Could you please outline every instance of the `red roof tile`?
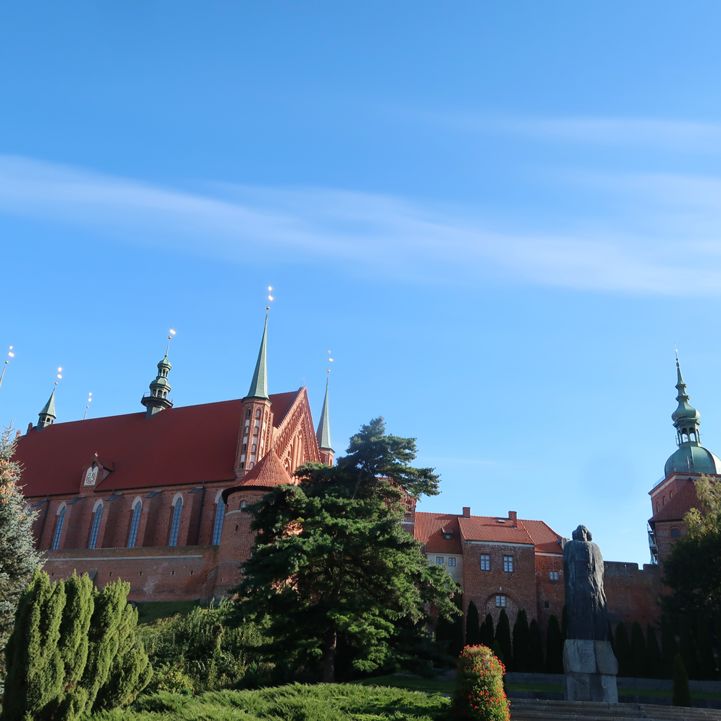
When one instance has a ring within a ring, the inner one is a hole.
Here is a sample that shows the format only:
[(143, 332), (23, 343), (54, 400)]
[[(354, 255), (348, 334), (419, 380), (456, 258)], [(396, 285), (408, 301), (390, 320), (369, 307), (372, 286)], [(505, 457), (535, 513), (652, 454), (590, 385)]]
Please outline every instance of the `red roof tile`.
[[(241, 399), (168, 409), (147, 418), (145, 412), (56, 424), (40, 430), (33, 430), (18, 439), (16, 457), (24, 467), (22, 478), (24, 494), (29, 497), (76, 494), (80, 488), (84, 471), (97, 453), (99, 459), (114, 470), (97, 487), (97, 491), (111, 491), (135, 488), (190, 484), (233, 479), (237, 438), (241, 420)], [(280, 424), (301, 391), (270, 395), (276, 428)]]
[(533, 542), (536, 547), (536, 551), (543, 553), (552, 553), (563, 554), (562, 544), (562, 537), (554, 531), (543, 521), (531, 520), (520, 521), (528, 533)]
[(523, 526), (521, 520), (514, 522), (509, 519), (500, 519), (496, 517), (474, 516), (469, 517), (459, 516), (458, 521), (463, 541), (479, 541), (533, 545), (533, 541)]
[(282, 485), (293, 484), (294, 482), (273, 448), (242, 478), (239, 488), (248, 487), (265, 487), (270, 488)]
[[(426, 547), (426, 551), (432, 553), (443, 553), (462, 554), (457, 516), (453, 514), (442, 514), (423, 512), (415, 512), (414, 537)], [(443, 534), (445, 530), (453, 535), (451, 539), (444, 539)]]

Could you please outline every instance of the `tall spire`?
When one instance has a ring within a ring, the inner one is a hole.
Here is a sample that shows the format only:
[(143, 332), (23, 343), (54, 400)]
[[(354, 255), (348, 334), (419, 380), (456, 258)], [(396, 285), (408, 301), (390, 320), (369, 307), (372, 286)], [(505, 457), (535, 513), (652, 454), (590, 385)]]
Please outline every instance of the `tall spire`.
[(689, 402), (690, 398), (686, 390), (686, 384), (682, 375), (679, 359), (677, 352), (676, 357), (677, 383), (676, 384), (677, 394), (676, 399), (678, 403), (676, 410), (672, 413), (672, 420), (677, 432), (677, 441), (679, 446), (683, 444), (699, 445), (700, 441), (700, 413)]
[(38, 415), (38, 422), (36, 428), (41, 429), (53, 424), (56, 418), (55, 393), (57, 388), (53, 387), (50, 397)]
[(151, 416), (165, 409), (172, 408), (173, 403), (168, 397), (172, 388), (168, 380), (169, 373), (172, 368), (172, 365), (168, 357), (170, 342), (176, 334), (175, 330), (171, 328), (167, 338), (168, 342), (164, 356), (157, 364), (158, 371), (155, 379), (149, 385), (150, 393), (142, 398), (141, 402), (146, 408), (146, 415)]
[(56, 378), (54, 382), (52, 391), (48, 400), (38, 415), (38, 422), (36, 426), (37, 429), (41, 429), (53, 424), (56, 418), (56, 413), (55, 396), (57, 387), (62, 377), (63, 367), (57, 367)]
[(318, 445), (321, 451), (328, 451), (333, 452), (331, 438), (329, 414), (329, 384), (330, 370), (327, 375), (324, 399), (319, 423), (317, 431), (317, 437)]
[(251, 383), (246, 398), (253, 398), (268, 399), (267, 370), (267, 338), (268, 322), (270, 306), (266, 306), (265, 318), (263, 332), (257, 360)]

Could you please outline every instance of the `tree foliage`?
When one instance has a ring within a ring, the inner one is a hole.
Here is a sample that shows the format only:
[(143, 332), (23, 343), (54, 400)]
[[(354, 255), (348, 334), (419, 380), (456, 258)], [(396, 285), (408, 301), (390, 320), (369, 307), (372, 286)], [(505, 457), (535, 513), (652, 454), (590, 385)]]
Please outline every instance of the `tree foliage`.
[(499, 615), (499, 620), (496, 628), (495, 645), (494, 652), (507, 667), (512, 667), (513, 658), (512, 655), (512, 644), (510, 623), (506, 611), (502, 608)]
[(537, 620), (533, 619), (529, 627), (528, 670), (534, 673), (542, 673), (544, 669), (543, 645), (540, 627)]
[[(4, 649), (12, 631), (17, 604), (22, 593), (30, 582), (36, 569), (41, 566), (42, 556), (35, 550), (32, 529), (34, 516), (25, 501), (20, 490), (21, 470), (18, 464), (13, 460), (14, 444), (9, 430), (4, 432), (0, 438), (0, 651)], [(0, 680), (4, 675), (4, 658), (0, 652)]]
[(472, 601), (470, 601), (466, 615), (466, 630), (465, 641), (466, 645), (479, 645), (482, 641), (481, 636), (479, 616), (478, 610), (476, 604)]
[(546, 671), (549, 673), (563, 673), (563, 639), (560, 626), (558, 619), (555, 615), (551, 615), (547, 624), (546, 641)]
[(522, 609), (518, 611), (513, 628), (513, 643), (512, 645), (513, 663), (512, 670), (525, 672), (530, 670), (529, 655), (530, 631), (526, 611)]
[(297, 471), (300, 484), (278, 487), (269, 492), (260, 503), (250, 508), (257, 537), (250, 559), (244, 564), (238, 604), (239, 616), (266, 624), (270, 640), (263, 649), (272, 659), (284, 661), (293, 672), (319, 673), (325, 681), (334, 680), (339, 649), (348, 655), (353, 671), (372, 671), (394, 662), (394, 642), (401, 629), (415, 628), (418, 634), (425, 634), (430, 608), (435, 608), (442, 618), (458, 614), (452, 599), (457, 587), (444, 569), (429, 565), (419, 543), (401, 526), (407, 503), (420, 495), (437, 493), (438, 477), (431, 469), (417, 469), (409, 465), (415, 457), (415, 441), (386, 434), (383, 419), (374, 419), (353, 436), (346, 456), (339, 458), (336, 466), (307, 465)]
[(23, 721), (29, 718), (39, 721), (59, 721), (79, 718), (93, 711), (128, 705), (147, 684), (152, 672), (147, 655), (136, 634), (137, 611), (126, 602), (130, 584), (120, 581), (109, 584), (101, 591), (95, 590), (87, 575), (52, 582), (44, 572), (37, 572), (19, 602), (14, 629), (7, 647), (7, 676), (3, 702), (3, 721)]

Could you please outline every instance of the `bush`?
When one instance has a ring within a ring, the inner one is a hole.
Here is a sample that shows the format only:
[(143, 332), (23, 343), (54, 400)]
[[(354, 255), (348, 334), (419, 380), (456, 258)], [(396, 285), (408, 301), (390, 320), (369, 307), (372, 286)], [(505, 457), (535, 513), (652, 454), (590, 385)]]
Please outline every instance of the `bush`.
[(158, 674), (149, 687), (150, 691), (185, 692), (188, 681), (195, 693), (226, 688), (255, 685), (266, 676), (269, 668), (255, 661), (253, 649), (261, 643), (262, 635), (255, 625), (247, 623), (237, 627), (230, 618), (234, 608), (229, 601), (225, 600), (206, 608), (195, 607), (190, 613), (160, 620), (154, 624), (140, 627), (141, 636), (153, 666), (159, 669)]
[(563, 673), (563, 639), (560, 626), (556, 615), (551, 615), (548, 621), (546, 639), (546, 672), (555, 674), (559, 673)]
[(457, 689), (454, 700), (454, 711), (456, 718), (472, 721), (510, 721), (510, 708), (503, 686), (504, 665), (487, 646), (465, 646), (459, 658)]

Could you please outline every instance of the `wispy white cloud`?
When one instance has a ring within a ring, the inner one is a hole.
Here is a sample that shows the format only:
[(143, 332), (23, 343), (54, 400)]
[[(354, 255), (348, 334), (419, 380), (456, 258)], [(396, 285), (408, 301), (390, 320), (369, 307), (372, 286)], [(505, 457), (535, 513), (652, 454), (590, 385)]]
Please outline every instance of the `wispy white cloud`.
[[(648, 223), (640, 233), (622, 229), (611, 219), (602, 226), (562, 232), (547, 227), (535, 233), (520, 232), (509, 222), (507, 230), (492, 229), (468, 209), (429, 206), (393, 196), (318, 188), (273, 189), (238, 186), (210, 186), (191, 191), (15, 157), (0, 156), (0, 213), (23, 215), (90, 229), (99, 238), (151, 246), (156, 245), (237, 263), (270, 255), (279, 261), (297, 263), (332, 263), (347, 270), (413, 281), (478, 283), (496, 279), (593, 291), (658, 294), (721, 294), (721, 231), (721, 215), (714, 199), (721, 196), (721, 180), (676, 176), (624, 177), (626, 194), (665, 222)], [(689, 238), (687, 222), (697, 229), (697, 235)], [(679, 243), (689, 250), (680, 257)], [(675, 213), (674, 222), (666, 222)]]

